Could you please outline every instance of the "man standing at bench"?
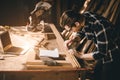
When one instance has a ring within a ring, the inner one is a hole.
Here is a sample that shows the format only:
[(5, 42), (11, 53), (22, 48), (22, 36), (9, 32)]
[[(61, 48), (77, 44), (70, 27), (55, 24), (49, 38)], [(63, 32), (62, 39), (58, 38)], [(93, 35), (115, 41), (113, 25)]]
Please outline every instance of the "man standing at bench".
[(72, 10), (68, 10), (63, 13), (60, 19), (60, 23), (63, 28), (67, 29), (70, 28), (74, 33), (75, 31), (81, 36), (79, 37), (84, 36), (89, 40), (91, 40), (95, 43), (96, 47), (96, 51), (90, 53), (85, 54), (76, 50), (69, 50), (70, 53), (75, 55), (77, 57), (84, 60), (97, 60), (97, 64), (95, 65), (94, 72), (94, 80), (118, 80), (119, 78), (120, 66), (120, 50), (115, 40), (116, 40), (117, 37), (116, 37), (115, 26), (114, 28), (110, 21), (103, 17), (97, 14), (87, 11), (81, 14), (73, 11)]

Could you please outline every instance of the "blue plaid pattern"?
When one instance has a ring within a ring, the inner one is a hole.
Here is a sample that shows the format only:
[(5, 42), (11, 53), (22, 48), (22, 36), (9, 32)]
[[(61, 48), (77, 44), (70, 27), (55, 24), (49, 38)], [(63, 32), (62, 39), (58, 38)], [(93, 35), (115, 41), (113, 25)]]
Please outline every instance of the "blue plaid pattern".
[[(116, 47), (112, 41), (113, 41), (112, 38), (112, 27), (113, 27), (111, 23), (105, 18), (97, 14), (90, 12), (87, 11), (82, 14), (85, 16), (86, 20), (85, 25), (81, 32), (78, 32), (83, 35), (84, 34), (88, 39), (93, 40), (96, 46), (97, 50), (93, 52), (93, 56), (96, 60), (98, 59), (102, 59), (104, 63), (113, 61), (111, 53), (111, 49), (112, 51), (114, 47), (115, 49)], [(113, 48), (110, 47), (112, 46)]]

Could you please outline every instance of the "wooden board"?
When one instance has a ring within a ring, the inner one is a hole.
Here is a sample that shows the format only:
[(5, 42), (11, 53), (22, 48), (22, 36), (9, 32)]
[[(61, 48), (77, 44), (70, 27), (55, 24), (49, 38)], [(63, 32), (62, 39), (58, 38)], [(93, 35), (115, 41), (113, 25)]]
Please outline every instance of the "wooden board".
[(54, 35), (55, 33), (56, 39), (56, 40), (60, 48), (63, 52), (65, 52), (66, 55), (69, 56), (69, 59), (73, 67), (80, 68), (81, 67), (77, 60), (76, 59), (73, 55), (68, 53), (68, 52), (63, 45), (64, 44), (64, 40), (61, 35), (60, 32), (59, 33), (54, 24), (50, 24), (51, 30), (52, 28)]
[[(64, 58), (63, 60), (55, 59), (54, 60), (60, 65), (52, 65), (54, 66), (45, 65), (44, 61), (40, 59), (39, 58), (36, 53), (32, 48), (28, 53), (29, 53), (28, 56), (26, 64), (27, 69), (52, 69), (50, 70), (55, 69), (61, 69), (65, 68), (63, 69), (67, 68), (65, 69), (73, 68), (70, 62), (69, 61), (68, 59), (67, 61), (67, 56), (63, 55), (65, 54), (59, 54), (65, 57)], [(46, 59), (47, 59), (47, 58), (46, 57)]]

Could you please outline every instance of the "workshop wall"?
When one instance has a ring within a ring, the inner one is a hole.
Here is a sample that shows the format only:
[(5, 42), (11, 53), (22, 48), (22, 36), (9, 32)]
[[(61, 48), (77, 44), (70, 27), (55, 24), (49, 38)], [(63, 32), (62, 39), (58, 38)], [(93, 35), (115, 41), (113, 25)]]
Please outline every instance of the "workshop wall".
[[(0, 3), (0, 25), (11, 25), (18, 26), (16, 25), (22, 26), (27, 24), (28, 18), (30, 14), (30, 13), (34, 8), (36, 3), (42, 0), (1, 0)], [(88, 10), (89, 10), (93, 12), (99, 13), (99, 14), (104, 16), (108, 18), (112, 23), (116, 25), (118, 22), (119, 24), (119, 18), (120, 10), (119, 5), (120, 7), (120, 0), (91, 0), (87, 8), (85, 9)], [(63, 11), (70, 9), (74, 9), (73, 8), (79, 11), (83, 7), (84, 3), (87, 0), (49, 0), (54, 2), (53, 3), (51, 14), (51, 22), (54, 23), (59, 29), (59, 19)]]
[(37, 0), (1, 0), (0, 3), (0, 25), (26, 25), (26, 22), (29, 15), (30, 9), (31, 11), (33, 6), (34, 8), (34, 4), (35, 4)]
[[(13, 26), (20, 25), (18, 26), (26, 25), (26, 24), (28, 20), (28, 16), (29, 18), (30, 13), (34, 8), (36, 3), (42, 0), (1, 0), (0, 3), (0, 25), (15, 25)], [(77, 4), (75, 3), (82, 5), (84, 0), (53, 0), (53, 4), (51, 18), (51, 22), (55, 22), (53, 23), (59, 24), (59, 18), (64, 10), (71, 9), (74, 3)]]

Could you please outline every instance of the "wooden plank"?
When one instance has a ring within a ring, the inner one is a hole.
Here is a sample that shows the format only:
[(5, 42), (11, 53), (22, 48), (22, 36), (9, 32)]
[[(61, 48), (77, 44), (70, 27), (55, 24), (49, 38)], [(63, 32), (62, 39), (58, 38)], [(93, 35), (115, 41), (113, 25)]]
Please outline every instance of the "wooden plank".
[(72, 69), (72, 65), (68, 64), (70, 65), (64, 65), (58, 66), (54, 66), (42, 65), (32, 65), (28, 64), (30, 65), (26, 65), (27, 69), (40, 69), (44, 70), (49, 69), (51, 70), (56, 69), (61, 69), (59, 70), (66, 69)]
[(76, 68), (80, 68), (81, 66), (80, 65), (74, 56), (74, 55), (68, 53), (68, 52), (63, 45), (64, 44), (64, 40), (61, 35), (56, 28), (54, 24), (50, 24), (51, 29), (52, 29), (54, 34), (55, 34), (58, 44), (61, 50), (61, 51), (65, 52), (66, 55), (69, 56), (69, 60), (75, 69)]
[(28, 54), (29, 52), (28, 57), (28, 58), (26, 62), (26, 65), (27, 69), (56, 69), (61, 68), (62, 69), (69, 68), (73, 68), (71, 62), (67, 61), (67, 56), (64, 55), (66, 54), (61, 53), (60, 55), (64, 56), (66, 58), (63, 60), (54, 60), (59, 64), (55, 66), (49, 66), (45, 65), (44, 61), (43, 61), (40, 59), (36, 59), (36, 51), (35, 53), (34, 49), (30, 49), (32, 50), (29, 50)]

